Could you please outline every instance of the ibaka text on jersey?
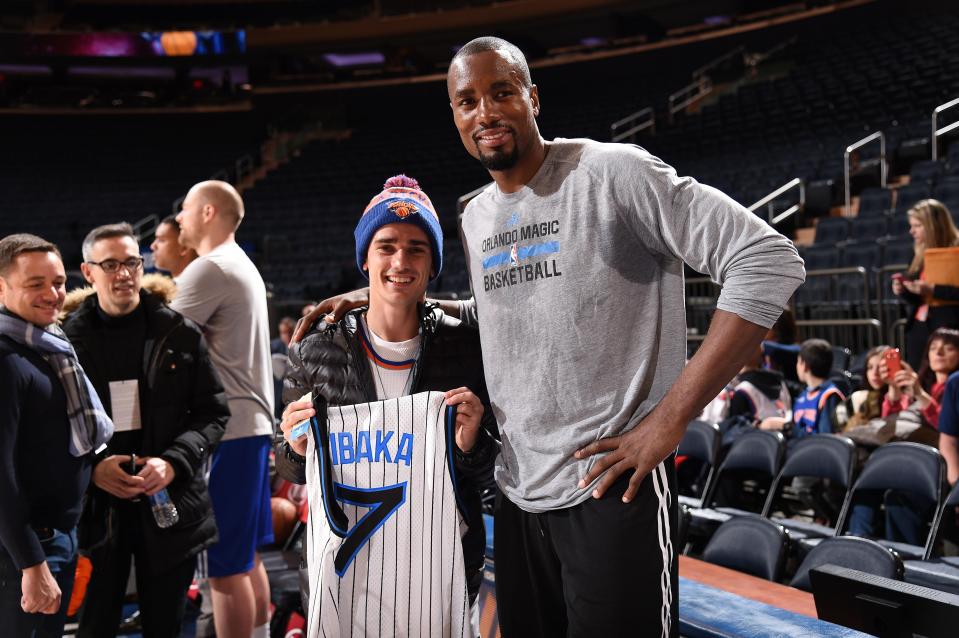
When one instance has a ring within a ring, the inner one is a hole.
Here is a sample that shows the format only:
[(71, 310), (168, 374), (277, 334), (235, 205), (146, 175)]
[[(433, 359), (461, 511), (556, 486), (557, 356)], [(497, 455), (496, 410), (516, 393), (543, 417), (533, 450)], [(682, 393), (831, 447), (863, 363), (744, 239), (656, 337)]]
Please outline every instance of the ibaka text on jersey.
[(560, 226), (559, 220), (553, 220), (544, 222), (526, 225), (519, 228), (498, 233), (483, 240), (480, 250), (484, 253), (499, 247), (506, 246), (510, 246), (520, 241), (526, 241), (544, 236), (558, 234)]
[(377, 463), (381, 462), (398, 464), (402, 462), (409, 466), (412, 462), (414, 435), (410, 433), (400, 433), (393, 431), (376, 430), (372, 431), (360, 430), (355, 434), (351, 432), (334, 432), (329, 434), (329, 439), (332, 465), (345, 465), (363, 462)]

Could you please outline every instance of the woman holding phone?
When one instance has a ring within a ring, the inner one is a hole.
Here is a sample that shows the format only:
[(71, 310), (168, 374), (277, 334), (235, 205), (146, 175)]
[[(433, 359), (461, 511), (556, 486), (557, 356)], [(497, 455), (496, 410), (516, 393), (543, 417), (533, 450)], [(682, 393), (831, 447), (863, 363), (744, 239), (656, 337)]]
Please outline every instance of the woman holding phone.
[(888, 350), (883, 353), (883, 358), (879, 366), (879, 374), (888, 381), (886, 395), (882, 405), (882, 417), (900, 412), (914, 405), (918, 408), (925, 421), (938, 430), (940, 407), (947, 380), (950, 374), (959, 370), (959, 330), (939, 328), (933, 332), (928, 341), (922, 365), (917, 374), (907, 362), (900, 361), (897, 350)]
[(930, 248), (945, 248), (959, 246), (959, 233), (946, 206), (936, 199), (926, 199), (915, 204), (908, 212), (909, 232), (914, 242), (914, 257), (908, 269), (904, 274), (892, 276), (892, 291), (909, 305), (906, 333), (906, 359), (913, 368), (918, 368), (928, 335), (940, 327), (959, 328), (959, 305), (930, 305), (931, 300), (959, 302), (959, 287), (929, 283), (925, 277), (925, 251)]

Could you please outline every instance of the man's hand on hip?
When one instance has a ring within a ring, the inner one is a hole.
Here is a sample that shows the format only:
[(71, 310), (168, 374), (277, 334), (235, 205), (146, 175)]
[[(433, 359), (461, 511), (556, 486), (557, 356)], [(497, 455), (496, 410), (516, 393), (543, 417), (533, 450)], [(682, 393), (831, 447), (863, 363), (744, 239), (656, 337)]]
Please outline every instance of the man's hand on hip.
[(577, 451), (573, 456), (580, 461), (598, 453), (609, 452), (605, 456), (598, 460), (578, 485), (582, 490), (606, 472), (594, 489), (592, 494), (594, 498), (601, 498), (622, 474), (630, 470), (634, 470), (627, 489), (622, 498), (623, 502), (628, 503), (634, 498), (643, 479), (660, 463), (676, 449), (686, 430), (687, 423), (672, 424), (658, 417), (655, 410), (630, 431), (622, 435), (596, 441)]
[(677, 448), (691, 420), (700, 414), (705, 405), (719, 393), (746, 361), (758, 354), (760, 343), (766, 333), (766, 328), (722, 310), (715, 311), (705, 340), (653, 411), (629, 432), (622, 435), (596, 441), (577, 451), (574, 456), (579, 461), (601, 452), (610, 452), (593, 466), (578, 486), (583, 489), (603, 473), (607, 472), (592, 493), (595, 498), (600, 498), (618, 477), (631, 468), (636, 470), (623, 497), (624, 502), (632, 501), (644, 477)]

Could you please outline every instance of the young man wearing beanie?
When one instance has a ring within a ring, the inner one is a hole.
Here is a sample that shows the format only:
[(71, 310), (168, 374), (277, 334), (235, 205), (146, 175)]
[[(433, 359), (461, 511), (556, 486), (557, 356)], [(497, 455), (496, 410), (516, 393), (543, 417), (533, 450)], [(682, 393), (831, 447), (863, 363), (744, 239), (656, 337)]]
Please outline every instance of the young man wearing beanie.
[[(293, 427), (316, 414), (312, 401), (296, 400), (311, 391), (332, 407), (384, 400), (431, 390), (446, 392), (446, 405), (456, 405), (455, 450), (456, 487), (463, 503), (468, 529), (461, 538), (470, 604), (475, 603), (482, 577), (485, 536), (480, 508), (480, 484), (490, 479), (496, 444), (491, 434), (495, 427), (485, 388), (478, 332), (423, 301), (426, 287), (442, 270), (443, 239), (437, 215), (428, 197), (414, 180), (401, 175), (388, 180), (383, 191), (372, 199), (355, 229), (357, 267), (370, 282), (370, 305), (352, 311), (335, 324), (320, 324), (290, 349), (290, 369), (285, 382), (284, 400), (293, 402), (286, 407), (281, 425), (285, 438), (277, 447), (277, 469), (281, 476), (298, 483), (306, 482), (307, 437), (294, 438)], [(359, 615), (342, 616), (348, 612), (339, 605), (339, 626), (363, 627), (368, 614), (358, 604)], [(313, 636), (319, 629), (318, 606), (325, 594), (314, 591), (307, 612)], [(391, 600), (382, 600), (379, 618), (392, 618)], [(311, 555), (310, 571), (320, 570), (322, 564)], [(379, 595), (382, 584), (371, 585), (371, 600)], [(322, 509), (322, 500), (311, 498), (312, 507)], [(387, 579), (395, 568), (381, 566)], [(398, 546), (395, 554), (403, 556), (403, 548)], [(478, 624), (474, 606), (474, 628)]]

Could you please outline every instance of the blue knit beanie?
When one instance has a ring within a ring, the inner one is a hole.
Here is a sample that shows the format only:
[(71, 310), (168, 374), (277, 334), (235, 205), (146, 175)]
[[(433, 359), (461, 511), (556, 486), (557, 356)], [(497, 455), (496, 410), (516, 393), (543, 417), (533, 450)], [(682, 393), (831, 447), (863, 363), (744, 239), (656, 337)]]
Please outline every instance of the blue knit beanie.
[(439, 220), (431, 201), (415, 179), (402, 175), (398, 175), (388, 179), (384, 185), (384, 190), (373, 198), (367, 206), (354, 231), (357, 266), (365, 278), (369, 279), (368, 273), (363, 268), (369, 246), (374, 235), (382, 226), (393, 223), (414, 223), (424, 230), (432, 245), (433, 281), (440, 273), (442, 269), (443, 238)]

